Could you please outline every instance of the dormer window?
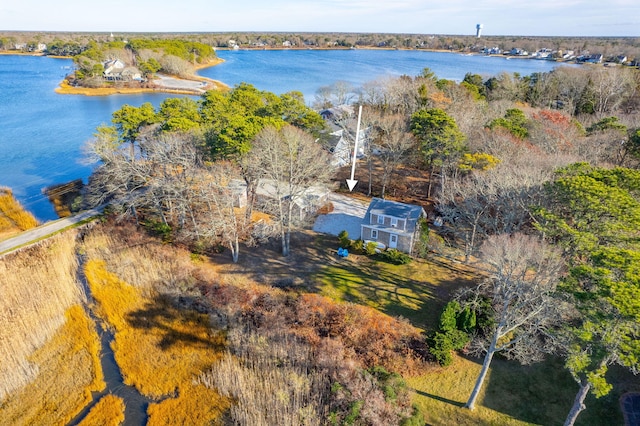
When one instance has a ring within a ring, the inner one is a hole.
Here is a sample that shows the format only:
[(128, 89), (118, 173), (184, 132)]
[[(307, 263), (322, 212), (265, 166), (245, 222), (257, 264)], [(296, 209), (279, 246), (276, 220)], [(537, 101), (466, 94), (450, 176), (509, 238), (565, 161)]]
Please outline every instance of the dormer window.
[(377, 218), (377, 223), (380, 224), (384, 224), (384, 216), (380, 215), (378, 215)]
[(397, 227), (398, 225), (398, 219), (396, 218), (391, 218), (391, 227)]

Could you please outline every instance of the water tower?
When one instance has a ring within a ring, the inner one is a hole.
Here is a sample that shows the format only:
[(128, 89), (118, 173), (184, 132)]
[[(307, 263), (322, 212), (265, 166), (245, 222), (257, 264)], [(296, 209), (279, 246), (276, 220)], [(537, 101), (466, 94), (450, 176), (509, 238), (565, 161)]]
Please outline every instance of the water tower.
[(476, 27), (476, 37), (479, 38), (481, 37), (481, 33), (483, 26), (483, 24), (477, 24)]

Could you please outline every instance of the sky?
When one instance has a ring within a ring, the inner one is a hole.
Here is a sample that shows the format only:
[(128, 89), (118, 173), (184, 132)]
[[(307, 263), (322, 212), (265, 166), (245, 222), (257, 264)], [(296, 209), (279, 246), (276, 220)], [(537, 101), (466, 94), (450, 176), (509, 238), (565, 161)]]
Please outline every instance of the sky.
[(0, 0), (0, 31), (72, 31), (95, 32), (260, 32), (345, 32), (474, 35), (478, 24), (483, 24), (482, 35), (558, 36), (615, 36), (640, 37), (640, 0), (634, 0), (406, 0), (238, 0), (234, 1), (210, 0), (114, 0), (94, 2), (85, 0)]

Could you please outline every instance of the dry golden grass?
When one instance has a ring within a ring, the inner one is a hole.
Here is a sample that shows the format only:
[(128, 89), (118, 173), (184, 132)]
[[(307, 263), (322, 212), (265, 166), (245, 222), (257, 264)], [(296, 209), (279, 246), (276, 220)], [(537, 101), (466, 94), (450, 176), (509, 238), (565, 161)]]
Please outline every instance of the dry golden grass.
[[(167, 248), (148, 240), (138, 241), (134, 244), (125, 243), (97, 230), (85, 239), (87, 253), (90, 258), (86, 265), (85, 272), (94, 297), (98, 303), (97, 311), (115, 330), (115, 340), (112, 346), (118, 363), (122, 371), (125, 383), (137, 387), (140, 392), (152, 398), (158, 398), (177, 395), (177, 399), (183, 399), (193, 391), (191, 381), (201, 372), (207, 369), (220, 358), (225, 338), (212, 328), (207, 315), (174, 307), (168, 296), (172, 291), (187, 294), (180, 289), (193, 283), (194, 278), (189, 275), (195, 268), (188, 265), (188, 254)], [(201, 412), (219, 412), (228, 404), (225, 399), (214, 393), (198, 402)], [(132, 277), (138, 285), (134, 286), (124, 280), (123, 276)], [(169, 406), (173, 403), (166, 399), (160, 407)], [(121, 274), (108, 270), (111, 266)]]
[(71, 306), (84, 300), (84, 294), (76, 278), (77, 259), (75, 253), (75, 231), (60, 234), (36, 246), (5, 256), (0, 264), (0, 360), (0, 378), (0, 400), (13, 391), (27, 384), (37, 376), (39, 368), (27, 359), (37, 349), (43, 346), (59, 329), (65, 322), (65, 313)]
[(107, 270), (113, 273), (126, 283), (142, 291), (144, 296), (152, 296), (158, 292), (165, 294), (182, 294), (189, 292), (194, 282), (193, 275), (197, 269), (191, 261), (188, 253), (142, 237), (135, 229), (127, 227), (120, 232), (127, 234), (115, 236), (112, 232), (106, 232), (99, 228), (94, 230), (85, 237), (85, 248), (88, 258), (105, 260)]
[(55, 89), (55, 92), (61, 94), (70, 94), (90, 96), (106, 96), (116, 94), (133, 94), (149, 92), (153, 91), (153, 90), (141, 88), (117, 88), (111, 87), (99, 88), (77, 87), (69, 85), (67, 80), (64, 80), (59, 87)]
[(91, 392), (105, 389), (99, 357), (100, 345), (94, 325), (80, 305), (74, 305), (66, 312), (66, 321), (54, 336), (28, 359), (31, 365), (35, 368), (35, 374), (29, 383), (9, 395), (0, 406), (0, 419), (7, 425), (65, 425), (92, 400)]
[(100, 399), (90, 411), (88, 415), (79, 423), (79, 426), (119, 426), (125, 419), (124, 411), (125, 409), (125, 405), (123, 399), (114, 395), (107, 395)]
[(189, 382), (185, 382), (180, 387), (179, 395), (175, 398), (168, 399), (156, 404), (150, 404), (148, 410), (149, 418), (147, 426), (172, 426), (177, 425), (190, 426), (194, 426), (214, 424), (221, 424), (221, 417), (230, 404), (229, 400), (223, 398), (214, 390), (208, 388), (201, 384), (196, 384)]
[(7, 230), (11, 231), (15, 226), (20, 232), (38, 226), (38, 222), (32, 214), (26, 211), (14, 197), (10, 189), (6, 188), (0, 188), (0, 233)]

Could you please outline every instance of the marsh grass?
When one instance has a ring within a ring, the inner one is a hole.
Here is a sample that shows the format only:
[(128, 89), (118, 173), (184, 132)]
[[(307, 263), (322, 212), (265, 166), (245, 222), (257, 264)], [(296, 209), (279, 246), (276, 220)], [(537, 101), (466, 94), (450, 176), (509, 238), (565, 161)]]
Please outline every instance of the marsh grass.
[(30, 356), (28, 361), (35, 367), (36, 372), (27, 384), (12, 392), (0, 405), (0, 417), (6, 425), (59, 425), (66, 424), (92, 400), (91, 392), (104, 389), (104, 384), (99, 356), (100, 346), (99, 339), (93, 323), (80, 305), (74, 305), (67, 310), (64, 325), (43, 345)]
[(106, 270), (106, 262), (101, 260), (89, 260), (86, 265), (85, 271), (93, 295), (97, 302), (97, 311), (115, 330), (115, 339), (112, 345), (116, 360), (123, 373), (125, 383), (136, 387), (142, 394), (155, 399), (178, 394), (178, 388), (219, 359), (224, 340), (222, 335), (211, 328), (207, 315), (174, 307), (169, 299), (159, 296), (153, 299), (144, 296), (140, 290), (119, 279), (116, 275)]
[(84, 295), (81, 287), (76, 278), (77, 259), (75, 253), (75, 231), (58, 235), (33, 247), (5, 256), (0, 264), (0, 343), (0, 378), (0, 400), (8, 394), (25, 385), (36, 377), (40, 368), (37, 364), (29, 361), (29, 357), (39, 348), (49, 341), (65, 322), (65, 313), (70, 307), (83, 301)]
[(160, 401), (149, 406), (149, 425), (174, 424), (192, 425), (215, 423), (230, 404), (229, 400), (200, 384), (194, 383), (194, 379), (220, 359), (224, 348), (224, 336), (212, 327), (208, 315), (177, 304), (178, 300), (194, 300), (198, 292), (194, 284), (207, 273), (200, 271), (187, 252), (163, 245), (126, 227), (108, 233), (99, 227), (85, 237), (85, 253), (89, 259), (86, 264), (85, 271), (92, 293), (97, 302), (96, 311), (115, 329), (115, 339), (112, 345), (116, 360), (122, 371), (125, 383), (135, 386), (144, 395)]
[(282, 426), (311, 425), (321, 425), (328, 415), (330, 378), (327, 372), (314, 368), (313, 354), (310, 346), (297, 342), (293, 339), (271, 339), (258, 333), (235, 328), (229, 335), (230, 347), (221, 361), (215, 364), (211, 370), (200, 377), (200, 381), (209, 387), (219, 389), (222, 394), (235, 401), (228, 413), (230, 423), (263, 426), (275, 424)]
[(114, 395), (110, 394), (101, 398), (90, 411), (86, 417), (80, 422), (78, 426), (120, 426), (125, 419), (124, 409), (125, 411), (125, 404), (123, 399)]
[(38, 222), (32, 214), (26, 211), (23, 207), (13, 196), (12, 191), (8, 188), (0, 187), (0, 235), (3, 235), (7, 236), (15, 232), (27, 230), (38, 226)]
[(224, 413), (230, 405), (229, 399), (222, 398), (216, 390), (208, 388), (202, 384), (188, 381), (180, 385), (178, 396), (174, 398), (169, 398), (158, 403), (150, 404), (148, 410), (149, 419), (146, 426), (172, 426), (176, 425), (189, 426), (195, 426), (217, 424), (222, 424), (221, 419)]

